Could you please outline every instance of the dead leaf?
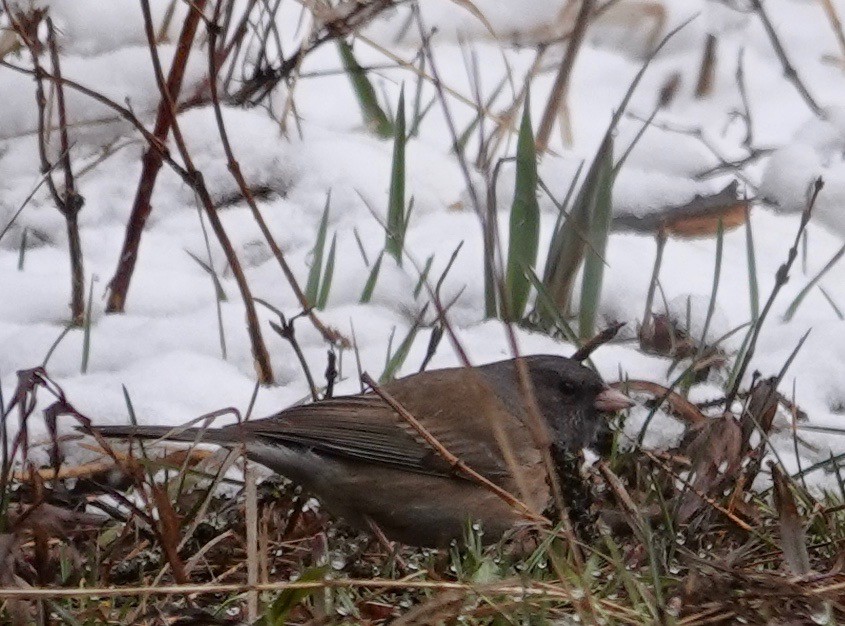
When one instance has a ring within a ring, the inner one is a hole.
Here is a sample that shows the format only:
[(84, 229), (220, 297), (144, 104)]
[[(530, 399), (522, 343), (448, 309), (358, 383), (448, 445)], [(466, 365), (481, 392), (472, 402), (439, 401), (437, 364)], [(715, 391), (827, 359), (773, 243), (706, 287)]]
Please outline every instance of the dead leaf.
[(738, 197), (738, 181), (733, 181), (717, 194), (705, 196), (696, 195), (689, 203), (681, 206), (670, 206), (645, 215), (619, 214), (613, 218), (612, 227), (613, 231), (648, 233), (657, 233), (661, 231), (667, 235), (683, 238), (713, 237), (717, 234), (720, 221), (725, 232), (744, 224), (747, 220), (751, 200)]
[(637, 392), (646, 393), (656, 398), (665, 398), (664, 405), (668, 408), (670, 413), (690, 426), (700, 425), (708, 422), (708, 418), (694, 405), (681, 395), (659, 384), (650, 381), (640, 380), (627, 380), (613, 383), (609, 386), (628, 392)]
[(684, 493), (678, 516), (680, 523), (686, 523), (706, 505), (702, 495), (716, 499), (720, 498), (728, 482), (740, 475), (741, 464), (744, 457), (742, 451), (742, 432), (739, 424), (733, 416), (727, 414), (720, 417), (711, 419), (696, 428), (697, 433), (687, 447), (687, 452), (693, 463), (691, 488)]

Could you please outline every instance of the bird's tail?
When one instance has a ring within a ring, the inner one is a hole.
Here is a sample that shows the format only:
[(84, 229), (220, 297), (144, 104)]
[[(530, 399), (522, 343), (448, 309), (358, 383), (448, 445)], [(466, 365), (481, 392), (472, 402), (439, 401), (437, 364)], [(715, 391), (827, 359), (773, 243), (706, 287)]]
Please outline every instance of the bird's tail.
[[(100, 426), (92, 425), (90, 429), (105, 438), (120, 439), (150, 439), (197, 443), (208, 443), (222, 445), (229, 443), (219, 438), (219, 429), (213, 428), (199, 428), (193, 427), (187, 428), (167, 426), (104, 425)], [(88, 429), (80, 429), (84, 432)]]

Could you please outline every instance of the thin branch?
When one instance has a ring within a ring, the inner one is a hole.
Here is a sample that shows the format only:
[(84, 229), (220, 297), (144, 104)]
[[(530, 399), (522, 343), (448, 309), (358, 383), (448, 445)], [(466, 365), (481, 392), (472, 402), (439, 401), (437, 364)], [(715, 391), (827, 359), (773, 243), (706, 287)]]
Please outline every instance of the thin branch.
[(808, 106), (817, 117), (823, 117), (823, 111), (809, 92), (794, 67), (789, 60), (785, 50), (763, 6), (762, 0), (752, 0), (753, 7), (760, 19), (783, 69), (784, 75), (794, 86)]
[(748, 368), (755, 351), (756, 346), (763, 324), (771, 309), (778, 294), (789, 278), (789, 272), (798, 254), (798, 249), (801, 238), (809, 222), (817, 197), (824, 185), (822, 178), (817, 178), (812, 185), (807, 206), (802, 214), (801, 221), (793, 244), (788, 253), (787, 259), (779, 268), (775, 277), (775, 283), (767, 301), (750, 331), (751, 337), (741, 364), (736, 372), (733, 384), (725, 400), (725, 407), (729, 408), (736, 397), (743, 377)]
[(250, 209), (258, 226), (302, 308), (314, 326), (327, 342), (349, 345), (348, 340), (337, 331), (324, 325), (314, 312), (314, 303), (309, 302), (260, 211), (233, 151), (223, 118), (217, 83), (219, 68), (215, 51), (219, 29), (215, 21), (221, 5), (218, 1), (214, 22), (208, 23), (208, 37), (209, 85), (216, 122), (229, 169)]
[(537, 152), (542, 153), (546, 151), (555, 120), (561, 112), (565, 115), (561, 122), (565, 124), (563, 131), (564, 136), (571, 144), (571, 125), (568, 121), (569, 117), (567, 100), (571, 76), (577, 56), (585, 35), (595, 0), (583, 0), (564, 56), (557, 74), (538, 129), (536, 140)]
[[(246, 314), (247, 331), (249, 336), (258, 380), (263, 384), (272, 384), (273, 376), (269, 354), (263, 340), (252, 294), (242, 266), (223, 226), (201, 173), (194, 165), (176, 117), (173, 93), (165, 81), (156, 44), (149, 0), (141, 0), (147, 38), (163, 105), (168, 107), (169, 124), (173, 133), (173, 137), (185, 165), (186, 181), (196, 193), (228, 262), (241, 294)], [(189, 30), (187, 21), (191, 21), (195, 24), (190, 32), (190, 39), (185, 35), (184, 41), (192, 41), (201, 12), (204, 8), (207, 0), (195, 0), (186, 22), (184, 32)]]
[[(199, 21), (199, 13), (207, 0), (199, 0), (197, 8), (188, 12), (183, 25), (173, 62), (165, 85), (160, 85), (162, 95), (158, 108), (153, 132), (156, 142), (148, 147), (142, 158), (142, 169), (126, 230), (123, 244), (115, 273), (109, 284), (109, 292), (106, 309), (108, 313), (124, 313), (127, 294), (137, 260), (143, 230), (152, 210), (151, 201), (158, 174), (163, 164), (163, 153), (158, 147), (166, 144), (172, 126), (175, 121), (173, 102), (179, 99), (187, 64), (194, 40)], [(156, 37), (153, 33), (150, 45), (155, 48)], [(155, 76), (159, 78), (159, 66)]]

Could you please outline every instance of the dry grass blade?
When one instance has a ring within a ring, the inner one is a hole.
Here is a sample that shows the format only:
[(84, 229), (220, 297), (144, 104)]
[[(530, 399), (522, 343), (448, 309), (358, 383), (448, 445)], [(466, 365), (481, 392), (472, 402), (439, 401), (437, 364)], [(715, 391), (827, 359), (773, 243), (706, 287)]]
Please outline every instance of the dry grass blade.
[(770, 466), (772, 474), (774, 503), (779, 515), (781, 546), (785, 563), (796, 575), (803, 576), (810, 572), (810, 564), (803, 521), (800, 515), (787, 478), (776, 464), (771, 462)]
[(466, 601), (466, 593), (457, 591), (440, 592), (428, 601), (421, 604), (397, 619), (391, 622), (391, 626), (436, 626), (442, 623), (454, 620), (460, 613)]
[(765, 437), (770, 431), (777, 411), (779, 398), (777, 387), (779, 381), (777, 376), (760, 381), (755, 385), (750, 394), (749, 399), (740, 417), (743, 437), (743, 447), (747, 449), (750, 438), (755, 429), (760, 429)]

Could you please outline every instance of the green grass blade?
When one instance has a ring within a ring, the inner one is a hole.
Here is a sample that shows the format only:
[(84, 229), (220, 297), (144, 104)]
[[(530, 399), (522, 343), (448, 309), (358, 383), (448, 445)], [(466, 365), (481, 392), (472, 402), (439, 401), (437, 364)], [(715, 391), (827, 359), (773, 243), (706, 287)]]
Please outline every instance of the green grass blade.
[(794, 316), (801, 304), (808, 294), (818, 283), (824, 276), (827, 272), (835, 266), (845, 253), (845, 247), (843, 245), (827, 263), (808, 283), (799, 293), (792, 302), (788, 308), (784, 316), (785, 321), (790, 321)]
[(371, 269), (360, 298), (359, 302), (363, 304), (370, 302), (376, 285), (384, 252), (383, 250), (377, 258)]
[(84, 317), (82, 354), (81, 367), (81, 373), (86, 375), (88, 368), (90, 356), (91, 333), (93, 298), (93, 289), (94, 277), (92, 276), (90, 281), (88, 302)]
[[(722, 265), (724, 241), (724, 225), (720, 218), (717, 232), (714, 276), (709, 303), (701, 338), (699, 343), (698, 358), (702, 355), (706, 346), (706, 339), (715, 309), (720, 281)], [(688, 328), (691, 326), (688, 321)]]
[(309, 303), (317, 305), (320, 288), (320, 276), (322, 271), (323, 257), (326, 239), (331, 200), (330, 192), (327, 196), (325, 207), (318, 230), (317, 236), (314, 247), (312, 251), (313, 258), (306, 285), (305, 294)]
[(506, 273), (506, 293), (507, 301), (502, 306), (503, 318), (513, 321), (521, 319), (526, 307), (531, 287), (530, 281), (526, 274), (526, 268), (533, 268), (536, 263), (539, 239), (540, 211), (537, 196), (538, 181), (536, 148), (534, 140), (530, 114), (529, 98), (526, 98), (517, 144), (515, 189), (510, 218), (510, 232)]
[(28, 236), (28, 227), (25, 227), (23, 231), (19, 251), (18, 265), (17, 266), (18, 271), (24, 271), (25, 258)]
[(387, 229), (385, 250), (396, 259), (397, 264), (401, 266), (402, 262), (403, 238), (407, 220), (405, 216), (405, 153), (406, 135), (405, 120), (404, 87), (400, 93), (394, 130), (394, 144), (388, 204)]
[(423, 270), (420, 275), (417, 283), (414, 290), (414, 296), (416, 299), (419, 295), (427, 279), (431, 269), (435, 255), (431, 254), (427, 259), (424, 266)]
[(408, 138), (415, 137), (419, 134), (419, 128), (422, 122), (437, 102), (437, 97), (432, 97), (424, 107), (413, 118), (411, 126), (408, 132)]
[[(284, 626), (289, 623), (288, 618), (295, 607), (308, 598), (321, 592), (320, 588), (291, 589), (285, 589), (278, 594), (258, 623), (262, 626)], [(304, 582), (316, 582), (324, 579), (329, 571), (329, 566), (320, 566), (305, 570), (297, 580)]]
[(426, 305), (418, 318), (414, 323), (394, 353), (389, 357), (384, 371), (379, 378), (379, 383), (385, 383), (394, 379), (397, 373), (406, 360), (420, 326), (420, 321), (424, 314), (427, 307)]
[[(484, 110), (478, 112), (466, 129), (461, 133), (453, 148), (453, 152), (458, 154), (464, 151), (473, 133), (478, 126), (484, 114)], [(489, 110), (508, 82), (508, 76), (505, 75), (491, 94), (485, 104), (485, 110)]]
[(349, 78), (358, 101), (365, 124), (370, 130), (379, 136), (385, 138), (391, 137), (394, 131), (393, 126), (378, 102), (376, 92), (363, 67), (357, 62), (351, 45), (339, 39), (337, 45), (343, 66)]
[(759, 294), (758, 277), (756, 261), (756, 255), (752, 229), (750, 215), (746, 215), (746, 245), (750, 304), (751, 316), (752, 322), (756, 322), (759, 316)]
[[(597, 200), (599, 185), (599, 176), (602, 163), (600, 157), (605, 144), (603, 143), (588, 171), (567, 217), (554, 232), (550, 244), (543, 275), (543, 284), (556, 310), (564, 314), (569, 306), (575, 278), (584, 257), (591, 213)], [(548, 323), (554, 321), (543, 316), (548, 312), (548, 308), (538, 309), (542, 321)], [(609, 140), (606, 136), (605, 143)]]
[(579, 329), (580, 337), (585, 339), (594, 336), (600, 302), (605, 264), (604, 259), (612, 216), (612, 191), (614, 180), (613, 147), (612, 135), (607, 136), (596, 159), (599, 164), (596, 181), (596, 190), (590, 194), (595, 200), (590, 209), (588, 233), (590, 245), (586, 250), (579, 308)]
[(837, 304), (830, 295), (824, 288), (820, 286), (819, 289), (822, 294), (837, 316), (841, 320), (845, 320), (845, 315)]
[(212, 282), (215, 290), (216, 297), (218, 302), (225, 302), (228, 300), (227, 295), (217, 274), (213, 267), (208, 263), (204, 261), (190, 251), (185, 249), (186, 254), (193, 260), (212, 278)]
[(580, 347), (580, 343), (574, 330), (555, 305), (553, 300), (541, 280), (531, 268), (527, 268), (526, 274), (537, 292), (537, 301), (536, 308), (538, 317), (551, 326), (556, 326), (565, 338), (576, 346)]
[(317, 308), (322, 310), (326, 306), (330, 292), (333, 276), (335, 264), (335, 258), (337, 238), (336, 232), (333, 237), (327, 258), (325, 269), (317, 302)]

